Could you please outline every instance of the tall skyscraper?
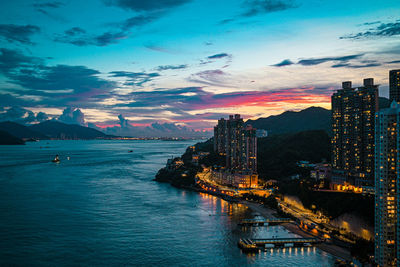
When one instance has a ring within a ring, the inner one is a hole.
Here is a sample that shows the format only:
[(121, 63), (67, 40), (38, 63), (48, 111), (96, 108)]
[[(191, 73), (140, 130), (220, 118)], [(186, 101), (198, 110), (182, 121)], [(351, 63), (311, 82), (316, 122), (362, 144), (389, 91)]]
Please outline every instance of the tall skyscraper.
[(398, 70), (391, 70), (389, 73), (389, 97), (391, 102), (394, 101), (395, 101), (398, 103), (400, 103), (400, 69), (396, 69)]
[(375, 139), (375, 233), (375, 261), (380, 266), (395, 266), (400, 264), (397, 259), (400, 255), (400, 245), (399, 247), (400, 235), (399, 220), (398, 211), (400, 210), (399, 201), (400, 166), (399, 162), (400, 134), (400, 105), (393, 100), (390, 108), (382, 110), (376, 114)]
[(228, 120), (221, 118), (218, 122), (217, 126), (214, 127), (214, 149), (218, 154), (226, 156), (226, 169), (236, 172), (250, 171), (256, 173), (257, 171), (257, 143), (256, 130), (249, 125), (245, 127), (244, 122), (240, 115), (236, 114), (237, 115), (230, 115)]
[(332, 95), (332, 128), (333, 132), (332, 145), (333, 152), (332, 165), (333, 169), (332, 174), (332, 183), (335, 189), (340, 189), (341, 186), (354, 186), (358, 187), (374, 184), (374, 131), (375, 123), (374, 116), (376, 111), (378, 111), (378, 85), (374, 85), (373, 78), (364, 79), (363, 87), (352, 88), (352, 83), (349, 81), (342, 83), (342, 88)]
[(218, 120), (218, 124), (214, 127), (214, 151), (215, 151), (220, 155), (226, 156), (226, 147), (227, 127), (227, 122), (224, 118), (220, 118), (222, 119)]

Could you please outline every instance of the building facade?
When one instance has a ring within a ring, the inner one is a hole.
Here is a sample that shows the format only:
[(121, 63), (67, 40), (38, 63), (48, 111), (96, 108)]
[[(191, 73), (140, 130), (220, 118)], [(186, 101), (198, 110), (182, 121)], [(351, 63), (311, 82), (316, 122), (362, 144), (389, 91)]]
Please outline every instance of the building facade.
[(257, 186), (257, 140), (256, 129), (248, 125), (246, 127), (243, 120), (238, 113), (234, 115), (230, 115), (228, 120), (221, 118), (218, 123), (214, 128), (214, 151), (220, 155), (226, 156), (226, 165), (224, 171), (226, 174), (221, 175), (226, 181), (222, 184), (231, 184), (237, 187), (243, 187), (251, 185), (251, 187)]
[(359, 187), (374, 184), (374, 148), (375, 112), (379, 110), (378, 101), (378, 85), (374, 85), (373, 78), (364, 79), (363, 87), (352, 88), (352, 83), (349, 81), (342, 83), (342, 88), (332, 95), (332, 129), (333, 133), (332, 142), (332, 184), (334, 188), (339, 186), (348, 185)]
[(394, 101), (395, 101), (398, 103), (400, 103), (400, 69), (396, 69), (398, 70), (391, 70), (389, 73), (389, 97), (391, 102)]
[(376, 114), (375, 157), (375, 238), (375, 261), (380, 266), (399, 266), (400, 262), (396, 260), (400, 254), (399, 247), (400, 234), (398, 210), (400, 210), (399, 185), (400, 164), (399, 164), (400, 126), (400, 105), (393, 100), (390, 108), (382, 110)]

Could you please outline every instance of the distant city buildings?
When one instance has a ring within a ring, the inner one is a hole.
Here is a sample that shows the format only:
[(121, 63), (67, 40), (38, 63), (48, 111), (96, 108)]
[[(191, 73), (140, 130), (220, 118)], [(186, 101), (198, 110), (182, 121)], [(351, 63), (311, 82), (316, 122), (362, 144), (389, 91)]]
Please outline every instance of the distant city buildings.
[(376, 165), (375, 172), (375, 261), (380, 266), (398, 266), (400, 262), (397, 262), (397, 257), (400, 256), (400, 248), (399, 244), (400, 238), (400, 234), (398, 210), (400, 210), (399, 201), (399, 192), (400, 166), (399, 162), (400, 130), (400, 105), (393, 100), (390, 108), (382, 110), (376, 114), (375, 163)]
[(379, 110), (378, 101), (378, 85), (374, 85), (373, 78), (364, 79), (363, 87), (353, 88), (351, 81), (343, 82), (342, 88), (332, 95), (332, 129), (333, 133), (332, 144), (332, 185), (333, 189), (340, 189), (344, 186), (348, 188), (368, 186), (373, 185), (374, 181), (374, 148), (375, 112)]
[(256, 130), (249, 125), (245, 126), (243, 120), (238, 113), (235, 115), (230, 115), (228, 120), (221, 118), (218, 123), (214, 128), (214, 151), (220, 155), (225, 156), (226, 160), (226, 164), (225, 169), (219, 171), (215, 175), (219, 183), (232, 185), (238, 187), (257, 187), (258, 182), (257, 167), (257, 141)]

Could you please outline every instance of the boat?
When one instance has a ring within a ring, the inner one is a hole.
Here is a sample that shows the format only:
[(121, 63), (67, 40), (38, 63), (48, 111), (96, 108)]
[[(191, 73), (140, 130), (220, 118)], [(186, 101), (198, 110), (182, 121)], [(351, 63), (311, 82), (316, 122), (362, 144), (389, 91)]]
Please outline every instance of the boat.
[(57, 154), (54, 159), (51, 161), (54, 163), (59, 163), (60, 161), (59, 157)]

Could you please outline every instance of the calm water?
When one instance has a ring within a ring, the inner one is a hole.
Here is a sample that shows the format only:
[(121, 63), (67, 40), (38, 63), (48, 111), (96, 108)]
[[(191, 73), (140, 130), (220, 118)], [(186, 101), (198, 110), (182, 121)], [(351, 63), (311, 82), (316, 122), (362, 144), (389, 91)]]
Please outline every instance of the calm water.
[[(141, 141), (44, 141), (21, 146), (0, 146), (0, 265), (91, 265), (114, 266), (128, 265), (145, 266), (151, 265), (168, 266), (333, 266), (334, 258), (315, 248), (269, 250), (253, 256), (242, 254), (236, 244), (240, 237), (250, 237), (295, 236), (279, 226), (242, 229), (236, 226), (240, 219), (255, 216), (246, 207), (236, 204), (231, 204), (212, 196), (178, 189), (152, 181), (157, 170), (164, 165), (169, 156), (182, 154), (186, 147), (195, 142)], [(56, 164), (49, 162), (56, 154), (60, 154), (61, 164)], [(128, 153), (132, 148), (134, 153)]]

